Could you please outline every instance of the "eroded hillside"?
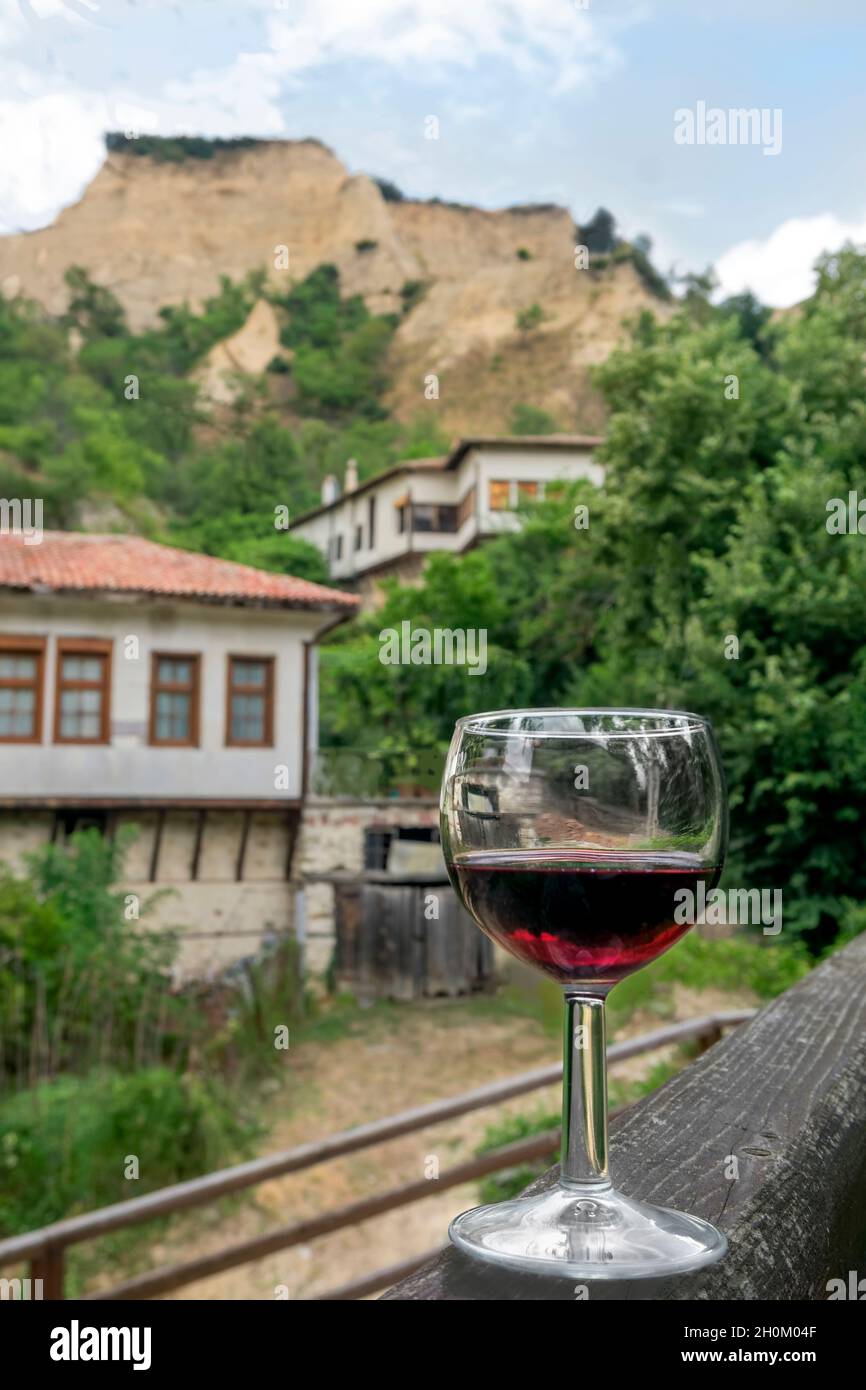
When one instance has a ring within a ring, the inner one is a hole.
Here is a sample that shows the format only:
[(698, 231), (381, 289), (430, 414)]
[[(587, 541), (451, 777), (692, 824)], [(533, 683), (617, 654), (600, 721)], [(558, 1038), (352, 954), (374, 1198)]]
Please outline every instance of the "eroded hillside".
[[(593, 428), (601, 424), (600, 406), (587, 382), (587, 366), (604, 358), (620, 337), (622, 320), (643, 307), (666, 312), (629, 263), (576, 271), (574, 263), (575, 230), (568, 211), (553, 206), (490, 211), (447, 204), (387, 200), (374, 178), (349, 174), (336, 156), (318, 141), (266, 142), (173, 163), (125, 152), (112, 152), (78, 203), (64, 210), (50, 228), (0, 239), (0, 280), (7, 295), (21, 292), (40, 301), (54, 314), (65, 310), (68, 293), (63, 277), (68, 265), (80, 265), (121, 300), (133, 330), (153, 325), (162, 306), (189, 301), (195, 308), (218, 290), (221, 275), (237, 280), (261, 266), (277, 287), (302, 278), (325, 261), (337, 265), (344, 294), (362, 294), (372, 313), (395, 312), (403, 316), (390, 350), (390, 408), (404, 421), (431, 407), (448, 435), (502, 429), (515, 402), (528, 402), (551, 413), (562, 428)], [(436, 405), (425, 397), (425, 380), (433, 373), (440, 379)], [(517, 327), (520, 314), (530, 317), (529, 326)]]

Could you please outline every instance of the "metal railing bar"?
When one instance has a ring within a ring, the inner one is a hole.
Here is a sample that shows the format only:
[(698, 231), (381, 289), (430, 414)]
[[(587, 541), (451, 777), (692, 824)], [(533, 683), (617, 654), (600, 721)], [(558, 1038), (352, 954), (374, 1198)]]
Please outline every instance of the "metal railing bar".
[(84, 1295), (84, 1301), (106, 1301), (151, 1298), (196, 1281), (350, 1226), (516, 1164), (549, 1155), (556, 1150), (559, 1135), (557, 1130), (551, 1130), (475, 1157), (447, 1170), (435, 1179), (421, 1179), (368, 1197), (300, 1223), (280, 1228), (178, 1265), (166, 1266), (131, 1279), (109, 1289)]

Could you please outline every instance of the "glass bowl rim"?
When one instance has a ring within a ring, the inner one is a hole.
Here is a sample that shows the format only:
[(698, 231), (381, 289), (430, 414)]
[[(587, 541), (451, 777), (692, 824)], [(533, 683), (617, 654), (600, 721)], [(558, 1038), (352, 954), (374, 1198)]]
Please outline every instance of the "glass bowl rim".
[[(713, 732), (711, 720), (694, 712), (675, 709), (632, 707), (527, 707), (484, 711), (463, 716), (455, 722), (455, 733), (466, 731), (492, 737), (573, 739), (578, 738), (624, 738), (638, 736), (670, 737), (699, 730)], [(619, 730), (601, 728), (584, 730), (557, 728), (539, 730), (491, 727), (488, 721), (517, 715), (574, 717), (593, 716), (606, 716), (647, 717), (685, 721), (672, 728), (623, 729)]]

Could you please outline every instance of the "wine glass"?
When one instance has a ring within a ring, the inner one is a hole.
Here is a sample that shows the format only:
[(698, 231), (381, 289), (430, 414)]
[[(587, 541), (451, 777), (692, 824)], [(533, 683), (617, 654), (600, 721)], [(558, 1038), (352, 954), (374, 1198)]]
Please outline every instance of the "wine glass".
[(485, 712), (459, 719), (449, 751), (441, 791), (442, 846), (451, 881), (464, 905), (484, 932), (513, 955), (560, 982), (565, 998), (562, 1153), (559, 1182), (540, 1194), (475, 1208), (454, 1219), (448, 1232), (456, 1245), (475, 1258), (523, 1270), (588, 1279), (628, 1279), (690, 1272), (725, 1254), (726, 1237), (698, 1217), (633, 1200), (614, 1189), (608, 1171), (605, 999), (612, 986), (671, 947), (696, 920), (695, 900), (715, 886), (722, 870), (727, 834), (726, 791), (715, 739), (709, 721), (686, 712), (636, 709), (541, 709)]

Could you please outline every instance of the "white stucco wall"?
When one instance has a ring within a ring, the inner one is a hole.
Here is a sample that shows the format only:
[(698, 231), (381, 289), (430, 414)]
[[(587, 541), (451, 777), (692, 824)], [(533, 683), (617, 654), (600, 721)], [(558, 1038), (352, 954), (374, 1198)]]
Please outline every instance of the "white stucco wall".
[[(517, 445), (510, 447), (474, 447), (467, 451), (457, 468), (441, 471), (422, 469), (386, 479), (366, 492), (345, 494), (333, 508), (293, 527), (293, 533), (315, 544), (328, 559), (332, 582), (348, 582), (381, 565), (391, 565), (409, 554), (443, 550), (462, 552), (479, 536), (519, 527), (519, 519), (514, 512), (489, 511), (488, 486), (491, 480), (554, 482), (584, 478), (600, 487), (605, 479), (603, 466), (594, 462), (590, 448), (576, 446), (567, 448)], [(472, 485), (477, 485), (476, 515), (466, 520), (457, 533), (398, 532), (396, 502), (409, 493), (415, 503), (459, 504)], [(368, 498), (376, 496), (375, 546), (368, 546)], [(339, 533), (344, 538), (341, 560), (333, 559), (328, 541)], [(360, 550), (354, 550), (355, 528), (360, 524), (364, 541)]]
[(519, 527), (519, 519), (513, 512), (489, 510), (489, 482), (496, 481), (572, 482), (582, 478), (600, 487), (604, 480), (604, 467), (594, 462), (590, 449), (547, 449), (537, 448), (480, 448), (469, 452), (477, 461), (479, 528), (480, 535), (488, 535)]
[[(332, 615), (311, 612), (222, 607), (137, 599), (74, 599), (3, 596), (0, 600), (0, 633), (46, 637), (42, 742), (38, 744), (0, 743), (0, 798), (93, 798), (296, 799), (301, 796), (303, 721), (303, 646)], [(57, 744), (53, 743), (56, 671), (56, 641), (61, 637), (112, 639), (110, 744)], [(152, 651), (201, 654), (200, 743), (199, 748), (161, 748), (148, 745)], [(274, 656), (274, 745), (269, 749), (225, 747), (227, 655)], [(124, 655), (124, 638), (138, 638), (138, 656), (131, 660)], [(275, 788), (275, 767), (288, 767), (287, 787)]]

